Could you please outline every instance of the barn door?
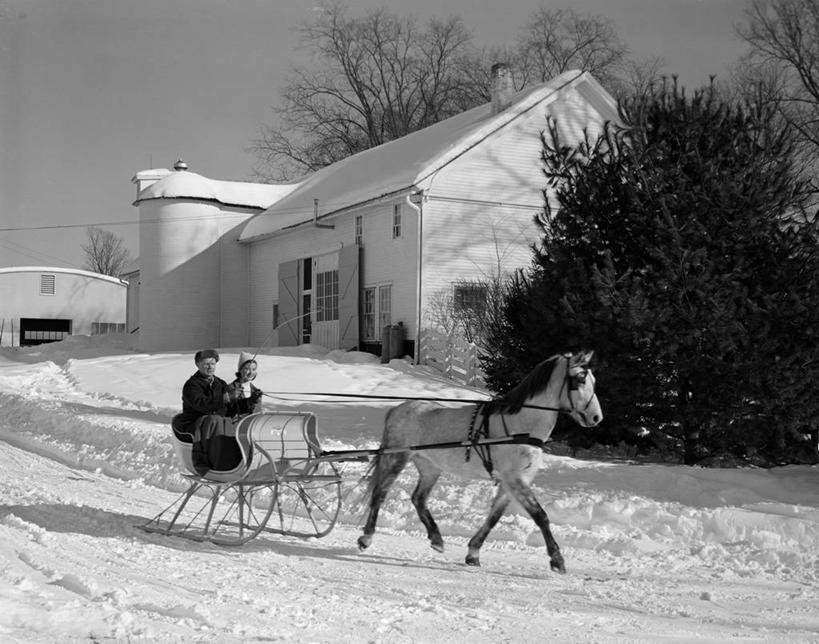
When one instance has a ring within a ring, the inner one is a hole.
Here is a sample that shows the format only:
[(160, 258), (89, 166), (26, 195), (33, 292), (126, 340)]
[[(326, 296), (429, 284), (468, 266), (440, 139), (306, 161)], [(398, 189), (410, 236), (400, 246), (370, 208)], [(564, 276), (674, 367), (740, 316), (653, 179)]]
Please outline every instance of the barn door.
[(341, 247), (339, 255), (339, 347), (346, 350), (359, 348), (359, 256), (360, 250), (357, 244)]
[(278, 331), (279, 346), (298, 346), (299, 340), (299, 260), (293, 260), (279, 264), (278, 271), (279, 313), (280, 327)]

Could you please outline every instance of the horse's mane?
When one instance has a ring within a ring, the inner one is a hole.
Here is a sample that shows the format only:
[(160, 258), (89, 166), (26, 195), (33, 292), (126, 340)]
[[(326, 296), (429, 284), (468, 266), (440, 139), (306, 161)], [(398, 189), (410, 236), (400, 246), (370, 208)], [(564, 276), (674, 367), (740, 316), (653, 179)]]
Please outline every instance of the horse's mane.
[(487, 415), (504, 413), (511, 414), (519, 413), (527, 400), (544, 389), (548, 384), (560, 354), (555, 355), (542, 361), (516, 386), (501, 396), (493, 399), (484, 405), (483, 413)]

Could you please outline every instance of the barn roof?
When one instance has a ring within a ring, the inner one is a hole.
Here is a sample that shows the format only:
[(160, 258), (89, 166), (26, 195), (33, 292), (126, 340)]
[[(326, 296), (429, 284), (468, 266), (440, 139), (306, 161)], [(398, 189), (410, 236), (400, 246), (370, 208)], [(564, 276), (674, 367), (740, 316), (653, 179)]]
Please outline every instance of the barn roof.
[(133, 205), (137, 205), (143, 201), (154, 199), (180, 198), (215, 202), (228, 206), (261, 209), (266, 208), (293, 190), (299, 184), (268, 184), (249, 182), (230, 181), (210, 179), (190, 171), (185, 170), (172, 172), (142, 190)]
[(490, 102), (397, 139), (359, 153), (320, 169), (308, 177), (291, 192), (248, 221), (240, 236), (240, 240), (249, 241), (310, 220), (314, 213), (314, 199), (319, 199), (319, 216), (323, 216), (387, 196), (409, 190), (480, 142), (536, 105), (554, 99), (561, 91), (585, 81), (613, 113), (614, 107), (609, 96), (588, 73), (573, 70), (564, 73), (545, 83), (525, 89), (513, 96), (510, 106), (494, 115)]
[(11, 267), (0, 268), (0, 274), (31, 273), (61, 273), (96, 279), (125, 287), (127, 283), (119, 278), (81, 269), (57, 267), (39, 266), (13, 266)]

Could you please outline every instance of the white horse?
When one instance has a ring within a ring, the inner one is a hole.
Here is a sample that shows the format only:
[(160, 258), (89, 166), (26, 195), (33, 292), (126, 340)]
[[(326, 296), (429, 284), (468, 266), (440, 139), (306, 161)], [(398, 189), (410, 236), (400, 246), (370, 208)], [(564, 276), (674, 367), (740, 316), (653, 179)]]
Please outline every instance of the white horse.
[[(593, 427), (602, 420), (602, 411), (594, 389), (595, 379), (588, 366), (593, 352), (582, 352), (577, 354), (557, 355), (541, 362), (517, 386), (502, 397), (482, 403), (453, 407), (430, 401), (411, 401), (400, 404), (387, 414), (381, 448), (374, 460), (369, 488), (369, 512), (358, 545), (362, 551), (370, 546), (380, 508), (391, 486), (406, 464), (411, 460), (418, 470), (419, 478), (412, 500), (434, 550), (443, 551), (443, 539), (426, 503), (431, 490), (442, 472), (453, 472), (469, 478), (485, 476), (488, 471), (498, 484), (488, 517), (469, 542), (466, 564), (478, 566), (480, 547), (513, 498), (527, 511), (542, 531), (553, 570), (565, 573), (564, 560), (550, 530), (548, 516), (532, 492), (530, 484), (539, 467), (542, 446), (551, 434), (559, 413), (566, 413), (582, 426)], [(434, 448), (435, 444), (467, 441), (468, 448)], [(493, 440), (504, 441), (517, 434), (529, 436), (519, 442), (491, 444)]]

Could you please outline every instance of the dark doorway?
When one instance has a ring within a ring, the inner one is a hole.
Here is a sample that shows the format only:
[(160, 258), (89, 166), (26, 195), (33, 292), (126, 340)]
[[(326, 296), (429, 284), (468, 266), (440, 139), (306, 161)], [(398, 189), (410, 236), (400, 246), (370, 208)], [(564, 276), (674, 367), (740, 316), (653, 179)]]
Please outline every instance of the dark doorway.
[(20, 346), (26, 346), (39, 345), (39, 344), (59, 341), (71, 334), (72, 324), (72, 320), (68, 319), (52, 319), (20, 318)]

